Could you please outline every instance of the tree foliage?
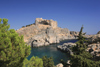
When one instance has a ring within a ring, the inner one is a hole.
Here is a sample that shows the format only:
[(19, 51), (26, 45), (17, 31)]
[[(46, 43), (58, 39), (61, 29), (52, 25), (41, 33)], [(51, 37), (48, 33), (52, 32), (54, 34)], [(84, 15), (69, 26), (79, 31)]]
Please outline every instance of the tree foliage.
[(46, 67), (54, 67), (53, 57), (52, 59), (52, 57), (48, 58), (46, 57), (48, 56), (43, 56), (42, 58), (43, 62), (43, 66)]
[[(30, 54), (30, 47), (26, 45), (25, 44), (24, 39), (23, 41), (23, 36), (19, 36), (14, 29), (9, 29), (10, 25), (8, 25), (7, 21), (8, 23), (8, 19), (3, 19), (3, 21), (0, 17), (0, 66), (3, 67), (22, 67), (23, 66), (23, 62), (26, 57)], [(1, 23), (2, 22), (4, 23)]]
[(27, 57), (30, 53), (30, 48), (31, 50), (30, 46), (27, 46), (24, 41), (23, 36), (19, 36), (14, 29), (9, 29), (10, 25), (6, 22), (8, 22), (8, 19), (4, 19), (6, 18), (2, 19), (0, 17), (0, 67), (44, 67), (42, 66), (47, 67), (53, 67), (54, 65), (53, 59), (51, 58), (52, 57), (48, 58), (45, 56), (41, 59), (42, 58), (35, 57), (33, 56), (30, 60), (26, 59)]
[(78, 40), (76, 43), (76, 46), (73, 47), (72, 50), (73, 51), (77, 54), (81, 54), (84, 50), (85, 52), (85, 50), (87, 46), (86, 41), (87, 43), (87, 41), (83, 35), (82, 30), (83, 32), (83, 26), (82, 26), (79, 33)]
[(25, 60), (23, 63), (24, 63), (23, 67), (43, 67), (43, 62), (41, 58), (35, 57), (33, 56), (30, 60), (26, 59)]
[(71, 60), (72, 66), (70, 67), (100, 67), (100, 61), (96, 62), (98, 61), (94, 61), (90, 59), (82, 57), (81, 55), (74, 55), (74, 57), (73, 55)]
[(83, 29), (83, 27), (82, 25), (80, 32), (79, 31), (78, 41), (76, 43), (77, 45), (72, 48), (72, 50), (74, 53), (74, 54), (71, 59), (71, 65), (72, 63), (71, 67), (100, 67), (100, 61), (93, 61), (93, 57), (89, 52), (85, 51), (85, 50), (87, 46), (87, 42), (85, 38), (82, 33)]

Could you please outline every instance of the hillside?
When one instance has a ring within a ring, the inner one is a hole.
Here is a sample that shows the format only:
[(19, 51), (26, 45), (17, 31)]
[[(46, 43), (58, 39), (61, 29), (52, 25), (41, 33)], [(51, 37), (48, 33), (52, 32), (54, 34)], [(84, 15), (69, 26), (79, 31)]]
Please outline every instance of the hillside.
[(30, 25), (28, 25), (25, 27), (23, 27), (16, 31), (19, 35), (24, 35), (24, 40), (27, 44), (32, 46), (33, 47), (45, 46), (50, 44), (53, 43), (58, 43), (62, 40), (69, 39), (75, 39), (74, 35), (75, 37), (75, 35), (71, 33), (70, 32), (67, 28), (61, 28), (57, 26), (57, 22), (53, 20), (48, 20), (40, 18), (36, 18), (35, 23)]

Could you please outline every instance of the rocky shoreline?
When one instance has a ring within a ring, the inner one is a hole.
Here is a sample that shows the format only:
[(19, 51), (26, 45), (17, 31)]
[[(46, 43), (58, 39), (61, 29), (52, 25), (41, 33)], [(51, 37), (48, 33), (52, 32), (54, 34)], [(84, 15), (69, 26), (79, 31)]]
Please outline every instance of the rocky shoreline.
[(74, 43), (68, 42), (70, 43), (64, 43), (63, 45), (59, 45), (58, 44), (57, 49), (61, 49), (59, 50), (69, 53), (71, 55), (73, 55), (73, 53), (71, 49), (70, 48), (74, 46), (76, 46), (76, 44)]
[[(100, 58), (99, 59), (95, 59), (99, 57), (100, 57), (100, 38), (100, 34), (95, 34), (97, 35), (85, 35), (85, 36), (90, 42), (87, 47), (86, 51), (88, 51), (93, 57), (94, 55), (94, 59), (99, 60), (100, 60)], [(65, 43), (62, 45), (58, 45), (57, 48), (58, 49), (65, 52), (70, 53), (68, 54), (73, 55), (73, 53), (70, 48), (71, 47), (76, 46), (76, 44), (74, 43)]]

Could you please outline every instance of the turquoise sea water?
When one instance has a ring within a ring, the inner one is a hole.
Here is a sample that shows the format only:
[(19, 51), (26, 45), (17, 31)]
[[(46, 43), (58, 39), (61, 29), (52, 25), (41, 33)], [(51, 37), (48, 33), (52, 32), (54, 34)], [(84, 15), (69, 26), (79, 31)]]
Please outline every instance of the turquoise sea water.
[(63, 43), (72, 42), (73, 42), (73, 43), (77, 41), (78, 40), (65, 40), (63, 41), (59, 42), (61, 43), (56, 44), (52, 44), (48, 46), (45, 46), (37, 48), (31, 48), (31, 54), (27, 57), (28, 61), (32, 56), (37, 56), (41, 58), (42, 57), (46, 55), (48, 57), (53, 57), (54, 61), (54, 63), (55, 65), (59, 63), (62, 58), (65, 62), (66, 61), (70, 59), (70, 57), (68, 53), (65, 53), (61, 51), (56, 48), (58, 44), (59, 45), (62, 45)]

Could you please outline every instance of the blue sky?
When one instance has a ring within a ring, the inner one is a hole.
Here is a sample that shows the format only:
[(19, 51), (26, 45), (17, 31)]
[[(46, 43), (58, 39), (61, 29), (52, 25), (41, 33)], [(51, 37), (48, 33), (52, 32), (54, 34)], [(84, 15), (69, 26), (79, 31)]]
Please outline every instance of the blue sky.
[(10, 21), (7, 22), (10, 24), (10, 28), (17, 29), (21, 28), (23, 26), (34, 23), (35, 22), (35, 18), (52, 19), (58, 22), (58, 26), (63, 28), (67, 28), (71, 31), (79, 31), (82, 25), (84, 25), (84, 32), (87, 32), (87, 34), (96, 34), (99, 30), (100, 32), (100, 0), (0, 0), (0, 18), (6, 18)]

